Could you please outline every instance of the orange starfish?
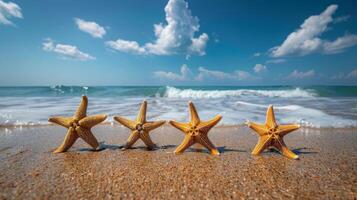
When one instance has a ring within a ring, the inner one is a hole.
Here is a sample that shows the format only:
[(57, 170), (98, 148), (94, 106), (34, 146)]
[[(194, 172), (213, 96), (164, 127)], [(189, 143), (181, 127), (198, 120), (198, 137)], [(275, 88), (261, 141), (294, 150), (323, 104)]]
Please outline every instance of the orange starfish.
[(99, 146), (99, 145), (97, 140), (91, 132), (91, 128), (105, 120), (107, 116), (105, 115), (86, 116), (88, 101), (87, 97), (83, 96), (80, 104), (76, 112), (73, 117), (53, 117), (49, 118), (49, 122), (55, 123), (64, 127), (68, 128), (66, 136), (63, 142), (53, 153), (59, 153), (67, 151), (75, 142), (79, 137), (81, 138), (97, 151)]
[(283, 155), (289, 158), (294, 159), (299, 159), (298, 155), (289, 150), (283, 140), (283, 137), (289, 133), (300, 128), (300, 125), (295, 124), (283, 125), (277, 125), (274, 112), (272, 104), (267, 108), (266, 120), (265, 124), (259, 124), (252, 122), (247, 122), (248, 127), (252, 129), (259, 135), (259, 139), (258, 143), (252, 152), (253, 155), (257, 155), (261, 153), (265, 149), (272, 146), (280, 150)]
[(115, 120), (128, 128), (132, 131), (123, 149), (127, 149), (131, 147), (139, 138), (145, 143), (148, 148), (149, 149), (153, 149), (155, 146), (150, 137), (149, 132), (157, 128), (165, 123), (165, 121), (161, 121), (151, 122), (146, 121), (147, 102), (143, 101), (139, 112), (136, 121), (130, 120), (122, 117), (116, 116), (114, 118)]
[(213, 145), (211, 141), (209, 140), (208, 135), (209, 130), (213, 127), (220, 121), (222, 117), (218, 115), (214, 118), (211, 120), (204, 122), (201, 121), (199, 117), (195, 107), (193, 103), (190, 100), (189, 105), (189, 107), (191, 119), (189, 123), (184, 123), (173, 121), (168, 122), (176, 128), (184, 132), (185, 136), (183, 142), (179, 145), (175, 151), (176, 155), (183, 152), (192, 145), (196, 143), (198, 143), (210, 150), (211, 154), (215, 155), (219, 155), (220, 153), (217, 148)]

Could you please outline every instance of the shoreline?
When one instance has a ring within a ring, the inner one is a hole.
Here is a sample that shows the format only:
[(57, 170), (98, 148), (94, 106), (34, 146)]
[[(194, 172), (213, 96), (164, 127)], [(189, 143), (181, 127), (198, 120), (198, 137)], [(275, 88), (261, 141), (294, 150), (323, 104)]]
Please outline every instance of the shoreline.
[(274, 151), (267, 151), (259, 156), (252, 156), (250, 153), (259, 138), (246, 127), (215, 127), (210, 131), (209, 136), (212, 141), (221, 152), (221, 156), (213, 156), (205, 149), (194, 146), (180, 155), (173, 154), (174, 149), (181, 143), (183, 136), (181, 132), (167, 125), (154, 130), (151, 134), (152, 139), (159, 147), (151, 151), (146, 150), (141, 141), (135, 145), (135, 148), (124, 151), (120, 149), (129, 135), (129, 130), (118, 125), (110, 126), (104, 124), (94, 128), (93, 132), (99, 142), (104, 142), (105, 149), (98, 151), (93, 151), (82, 140), (78, 140), (68, 152), (59, 154), (52, 154), (53, 150), (63, 141), (66, 129), (58, 126), (46, 126), (16, 129), (11, 129), (11, 133), (6, 133), (5, 129), (0, 129), (0, 199), (20, 199), (109, 198), (150, 199), (184, 198), (235, 199), (239, 198), (290, 199), (302, 198), (313, 199), (323, 198), (346, 199), (354, 199), (357, 195), (357, 170), (355, 165), (357, 161), (356, 148), (357, 135), (355, 129), (333, 130), (299, 130), (286, 135), (285, 140), (288, 147), (300, 156), (300, 160), (291, 160)]
[[(46, 123), (48, 124), (43, 124), (23, 125), (1, 125), (0, 123), (0, 131), (3, 129), (14, 129), (31, 128), (44, 127), (48, 127), (59, 126), (57, 125), (52, 123)], [(321, 131), (328, 130), (342, 131), (345, 130), (357, 130), (357, 126), (355, 127), (315, 127), (305, 126), (301, 126), (300, 129), (309, 130), (323, 130)], [(248, 126), (244, 123), (240, 124), (232, 124), (234, 125), (228, 124), (219, 124), (214, 127), (215, 128), (239, 128), (246, 127)], [(124, 126), (118, 123), (113, 121), (113, 122), (103, 122), (98, 125), (98, 126), (102, 126), (119, 127), (124, 128)], [(161, 126), (168, 127), (172, 127), (168, 122), (166, 119), (166, 123)]]

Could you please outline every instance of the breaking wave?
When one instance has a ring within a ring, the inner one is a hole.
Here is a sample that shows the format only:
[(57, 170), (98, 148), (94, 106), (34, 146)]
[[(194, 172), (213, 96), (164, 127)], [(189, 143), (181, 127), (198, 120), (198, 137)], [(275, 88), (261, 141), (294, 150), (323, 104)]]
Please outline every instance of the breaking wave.
[(277, 90), (258, 90), (248, 89), (226, 90), (203, 90), (185, 89), (181, 89), (169, 86), (167, 86), (164, 96), (168, 98), (191, 98), (195, 99), (208, 98), (222, 98), (229, 97), (252, 96), (273, 97), (290, 98), (294, 98), (299, 97), (310, 98), (318, 95), (312, 90), (305, 90), (298, 87), (293, 89)]
[[(28, 126), (48, 124), (47, 118), (54, 115), (71, 116), (80, 102), (81, 95), (86, 94), (90, 99), (88, 114), (108, 114), (108, 122), (113, 123), (113, 116), (120, 115), (135, 119), (139, 107), (144, 98), (149, 104), (148, 119), (153, 120), (168, 120), (187, 121), (188, 117), (187, 106), (187, 100), (193, 100), (203, 120), (209, 119), (217, 114), (221, 114), (223, 118), (220, 123), (226, 125), (240, 125), (247, 121), (264, 122), (267, 106), (273, 104), (277, 116), (277, 120), (281, 123), (297, 123), (305, 127), (326, 128), (342, 128), (357, 127), (357, 95), (353, 91), (357, 89), (348, 87), (326, 87), (322, 88), (308, 87), (277, 86), (273, 87), (249, 87), (229, 86), (225, 87), (215, 86), (174, 87), (168, 86), (91, 86), (87, 87), (79, 86), (58, 86), (49, 87), (0, 87), (0, 127), (5, 126)], [(327, 96), (326, 90), (330, 94), (335, 96)]]

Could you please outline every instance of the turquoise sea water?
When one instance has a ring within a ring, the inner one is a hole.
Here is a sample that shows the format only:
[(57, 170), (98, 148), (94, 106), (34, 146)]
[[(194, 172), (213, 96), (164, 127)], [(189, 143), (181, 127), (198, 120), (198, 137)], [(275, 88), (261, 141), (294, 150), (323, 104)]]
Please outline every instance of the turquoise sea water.
[(87, 95), (89, 99), (89, 114), (105, 113), (109, 115), (108, 121), (112, 121), (112, 115), (121, 115), (134, 118), (142, 100), (146, 99), (149, 103), (148, 112), (149, 119), (173, 119), (183, 121), (188, 121), (187, 106), (187, 101), (193, 100), (203, 119), (208, 119), (217, 114), (224, 115), (221, 124), (242, 124), (248, 120), (264, 122), (266, 109), (269, 104), (273, 104), (280, 123), (298, 123), (304, 126), (315, 127), (357, 127), (357, 86), (312, 86), (308, 87), (278, 86), (245, 87), (235, 86), (194, 86), (190, 87), (156, 86), (145, 87), (129, 86), (102, 86), (98, 87), (84, 86), (53, 86), (51, 87), (0, 87), (0, 125), (29, 125), (46, 124), (48, 116), (57, 115), (71, 115), (74, 111), (80, 100), (81, 95)]

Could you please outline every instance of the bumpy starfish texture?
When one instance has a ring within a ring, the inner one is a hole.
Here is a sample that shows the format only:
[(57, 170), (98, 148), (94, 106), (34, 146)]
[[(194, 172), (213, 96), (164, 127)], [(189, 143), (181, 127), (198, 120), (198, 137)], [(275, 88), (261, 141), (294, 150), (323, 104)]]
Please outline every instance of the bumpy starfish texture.
[(248, 127), (254, 130), (259, 136), (259, 140), (257, 144), (252, 152), (253, 155), (258, 155), (267, 148), (272, 146), (276, 148), (285, 156), (292, 159), (297, 159), (300, 157), (288, 149), (284, 141), (283, 142), (283, 137), (289, 133), (301, 127), (297, 124), (281, 125), (277, 125), (274, 112), (272, 104), (267, 108), (266, 120), (265, 124), (259, 124), (252, 122), (247, 122)]
[(119, 116), (115, 116), (114, 119), (115, 120), (128, 128), (132, 131), (123, 149), (127, 149), (131, 148), (134, 143), (139, 139), (141, 139), (149, 149), (154, 149), (155, 145), (151, 139), (149, 133), (151, 131), (159, 127), (165, 123), (165, 121), (164, 120), (152, 122), (146, 121), (147, 102), (143, 101), (139, 112), (135, 121), (134, 120), (130, 120)]
[(220, 153), (217, 148), (213, 145), (211, 141), (209, 140), (208, 135), (209, 130), (213, 127), (220, 121), (222, 117), (218, 115), (214, 118), (210, 120), (205, 122), (201, 121), (194, 105), (192, 102), (189, 102), (189, 108), (191, 120), (187, 123), (183, 123), (174, 121), (170, 121), (169, 123), (176, 128), (182, 131), (185, 135), (183, 142), (176, 148), (175, 153), (178, 154), (182, 153), (188, 148), (192, 145), (196, 143), (200, 144), (205, 147), (214, 155), (219, 155)]
[(55, 123), (64, 127), (68, 128), (67, 133), (63, 142), (53, 153), (58, 153), (65, 152), (73, 145), (78, 138), (81, 138), (92, 147), (96, 150), (98, 150), (99, 144), (97, 140), (91, 132), (91, 128), (105, 120), (107, 116), (106, 115), (102, 115), (86, 116), (88, 101), (87, 97), (83, 95), (82, 100), (73, 117), (53, 117), (49, 118), (49, 122)]

